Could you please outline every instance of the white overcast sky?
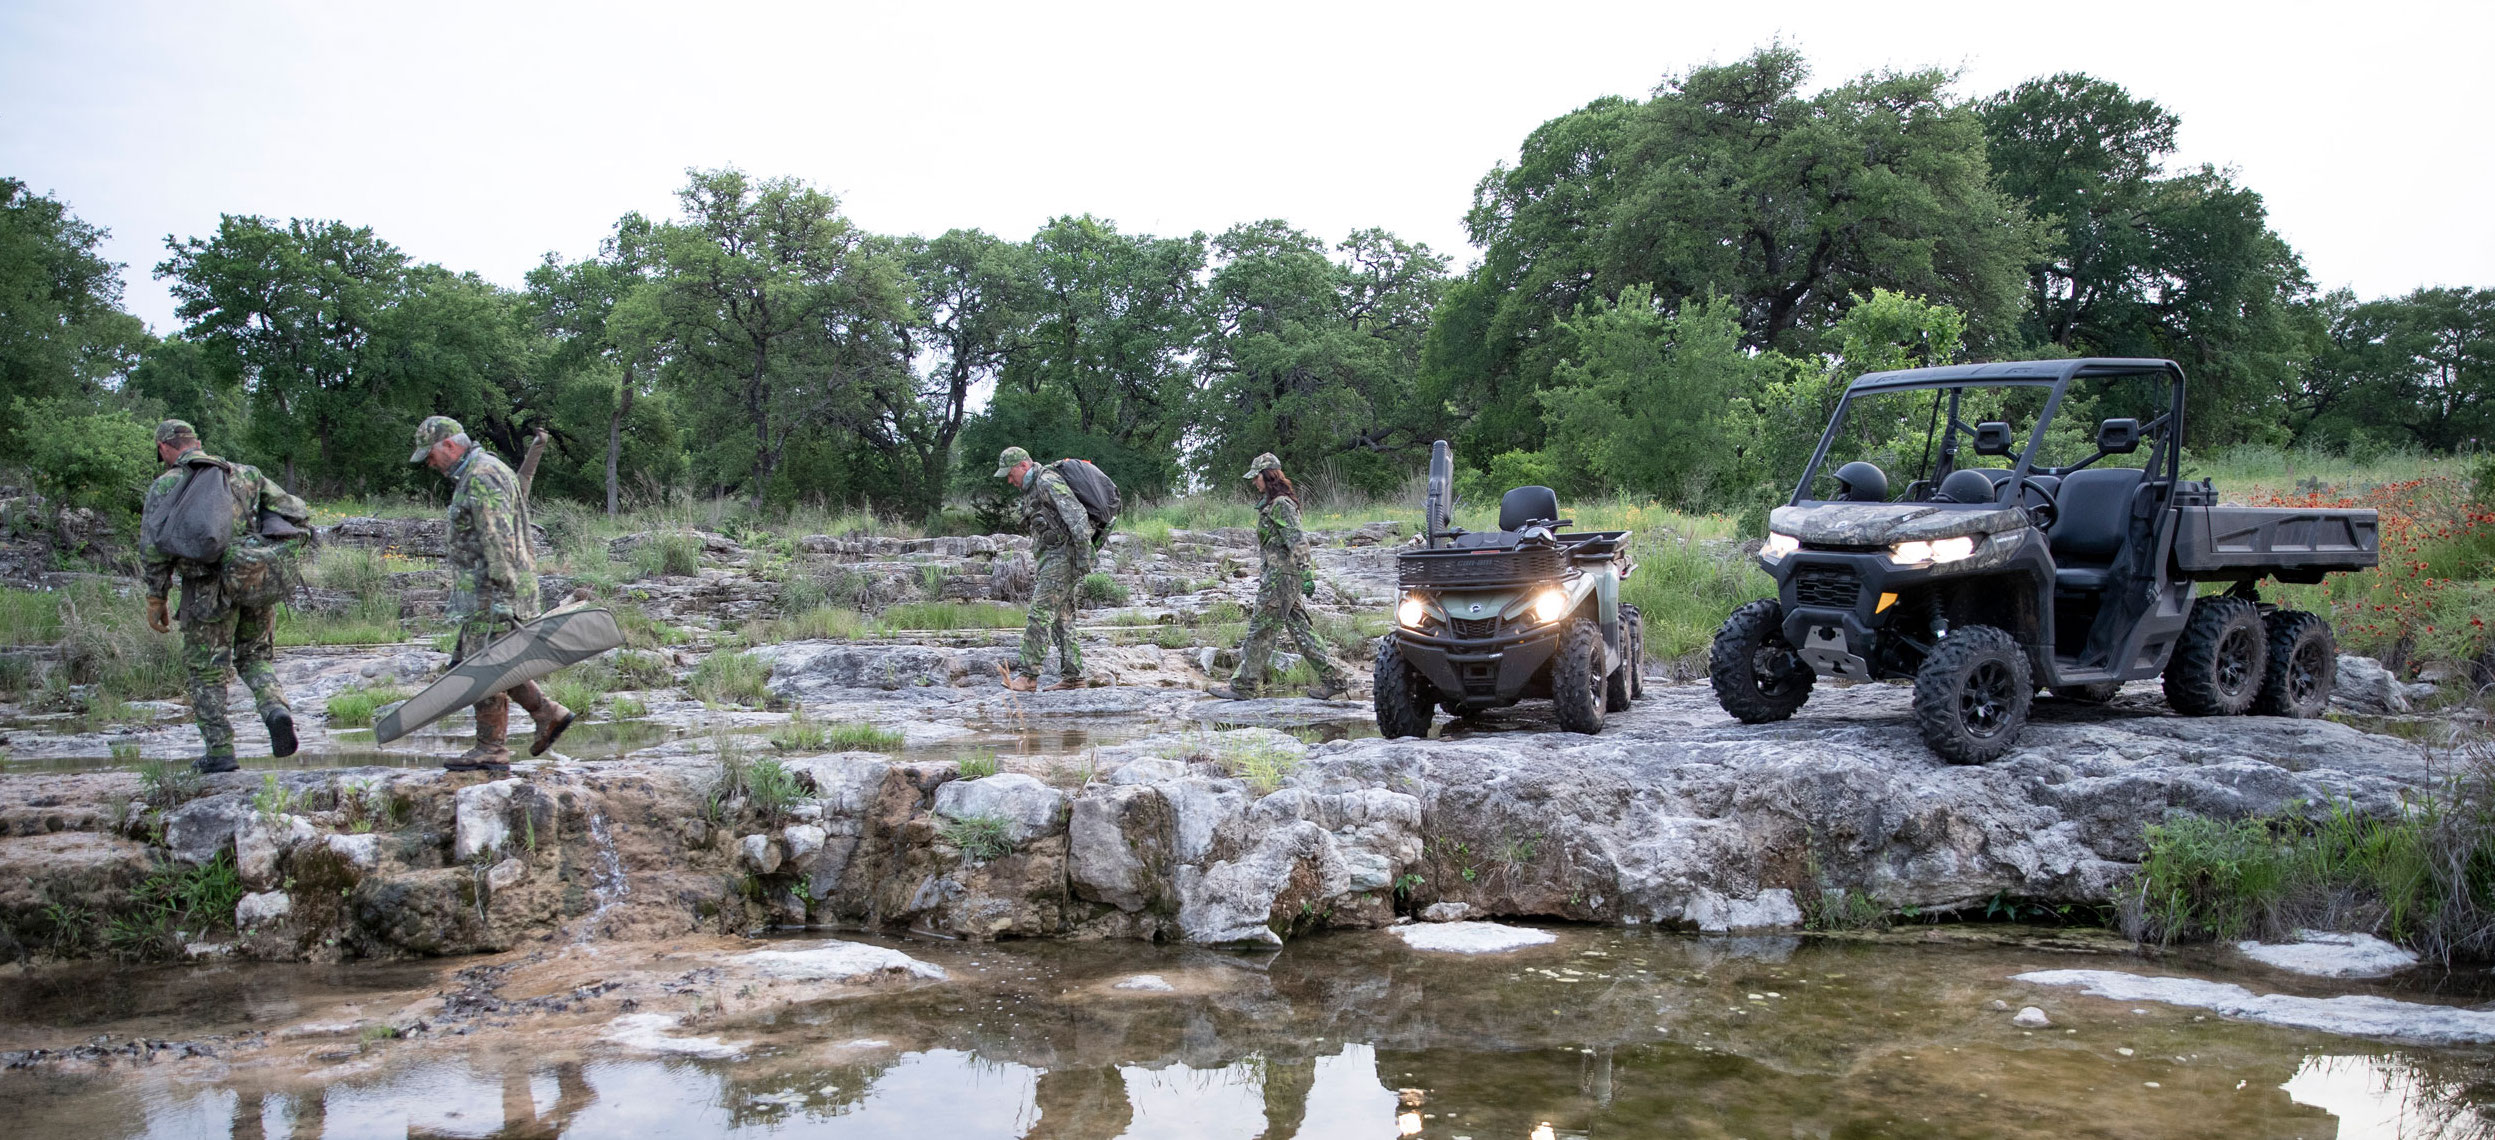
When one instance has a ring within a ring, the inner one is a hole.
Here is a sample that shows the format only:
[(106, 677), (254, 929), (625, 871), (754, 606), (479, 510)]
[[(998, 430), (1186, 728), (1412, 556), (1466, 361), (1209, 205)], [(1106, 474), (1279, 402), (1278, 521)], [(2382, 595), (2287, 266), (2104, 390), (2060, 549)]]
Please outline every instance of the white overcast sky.
[(1805, 50), (1823, 85), (1881, 66), (1956, 68), (1970, 96), (2064, 69), (2110, 78), (2182, 115), (2182, 161), (2226, 164), (2268, 199), (2274, 225), (2304, 253), (2318, 283), (2376, 296), (2433, 284), (2495, 286), (2494, 3), (1938, 3), (1210, 4), (250, 3), (0, 2), (0, 172), (64, 198), (81, 217), (112, 230), (109, 255), (129, 264), (129, 305), (161, 333), (173, 327), (171, 299), (151, 275), (167, 237), (211, 233), (221, 212), (338, 219), (370, 227), (414, 256), (514, 286), (545, 251), (584, 257), (621, 212), (668, 213), (688, 165), (800, 176), (839, 195), (852, 218), (876, 231), (933, 233), (961, 225), (1024, 238), (1050, 215), (1090, 211), (1132, 230), (1172, 234), (1279, 216), (1331, 238), (1378, 224), (1469, 261), (1460, 220), (1475, 181), (1538, 124), (1606, 93), (1644, 97), (1668, 71), (1735, 58), (1779, 36)]

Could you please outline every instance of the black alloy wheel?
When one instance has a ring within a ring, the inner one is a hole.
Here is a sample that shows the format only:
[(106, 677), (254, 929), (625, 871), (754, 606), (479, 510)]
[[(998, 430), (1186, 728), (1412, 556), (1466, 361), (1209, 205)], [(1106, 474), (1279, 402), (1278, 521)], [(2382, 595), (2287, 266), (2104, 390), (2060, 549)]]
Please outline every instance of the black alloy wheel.
[(2034, 692), (2031, 667), (2025, 649), (2007, 632), (1996, 627), (1973, 625), (1952, 629), (1927, 657), (1916, 673), (1913, 704), (1918, 730), (1932, 751), (1954, 764), (1984, 763), (2014, 748), (2027, 719)]
[(1727, 617), (1712, 642), (1709, 655), (1709, 680), (1721, 706), (1738, 720), (1754, 725), (1788, 719), (1807, 701), (1816, 675), (1786, 640), (1782, 632), (1783, 614), (1780, 600), (1770, 598), (1744, 604)]

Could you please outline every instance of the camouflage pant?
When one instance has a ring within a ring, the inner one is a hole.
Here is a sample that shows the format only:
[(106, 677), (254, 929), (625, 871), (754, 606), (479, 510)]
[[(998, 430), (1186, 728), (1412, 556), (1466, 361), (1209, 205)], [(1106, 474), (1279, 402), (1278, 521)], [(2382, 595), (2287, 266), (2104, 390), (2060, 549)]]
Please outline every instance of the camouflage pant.
[(1240, 654), (1240, 663), (1232, 682), (1233, 691), (1245, 694), (1260, 690), (1271, 677), (1271, 656), (1277, 641), (1287, 638), (1325, 683), (1340, 683), (1340, 670), (1330, 658), (1327, 645), (1316, 635), (1301, 593), (1301, 577), (1296, 573), (1268, 573), (1261, 580), (1255, 609)]
[(273, 607), (229, 606), (216, 616), (207, 618), (183, 617), (180, 622), (183, 635), (182, 651), (193, 713), (209, 755), (234, 756), (234, 733), (227, 713), (227, 678), (229, 670), (238, 674), (252, 692), (261, 718), (289, 707), (273, 671)]
[(1068, 550), (1049, 548), (1037, 551), (1031, 604), (1025, 632), (1020, 647), (1016, 671), (1023, 676), (1037, 678), (1045, 665), (1052, 643), (1061, 656), (1062, 677), (1069, 680), (1082, 676), (1082, 658), (1074, 630), (1077, 596), (1081, 577)]

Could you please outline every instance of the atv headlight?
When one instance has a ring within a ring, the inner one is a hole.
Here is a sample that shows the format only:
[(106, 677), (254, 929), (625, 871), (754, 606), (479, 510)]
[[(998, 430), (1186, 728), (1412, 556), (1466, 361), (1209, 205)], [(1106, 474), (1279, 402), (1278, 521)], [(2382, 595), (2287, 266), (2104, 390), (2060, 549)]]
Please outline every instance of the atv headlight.
[(1427, 616), (1427, 609), (1425, 604), (1419, 597), (1407, 595), (1400, 603), (1397, 609), (1397, 619), (1404, 627), (1418, 629), (1423, 625)]
[(1798, 550), (1800, 544), (1796, 536), (1770, 532), (1761, 551), (1765, 557), (1772, 560), (1781, 558)]
[(1566, 616), (1571, 608), (1568, 598), (1564, 591), (1554, 588), (1545, 590), (1535, 597), (1532, 604), (1532, 614), (1539, 623), (1550, 623)]
[(1890, 549), (1890, 558), (1893, 564), (1902, 565), (1945, 564), (1971, 557), (1976, 547), (1976, 539), (1971, 535), (1929, 541), (1919, 540), (1896, 543)]

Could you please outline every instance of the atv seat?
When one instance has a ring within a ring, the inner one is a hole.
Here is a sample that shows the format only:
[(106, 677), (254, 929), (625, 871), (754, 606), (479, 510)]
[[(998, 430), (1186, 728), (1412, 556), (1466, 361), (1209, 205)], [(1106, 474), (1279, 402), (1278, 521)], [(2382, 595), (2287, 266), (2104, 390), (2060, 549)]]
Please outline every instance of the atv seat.
[(1499, 526), (1502, 531), (1519, 532), (1536, 523), (1554, 527), (1560, 520), (1555, 491), (1545, 486), (1522, 486), (1506, 492), (1501, 501)]
[(2059, 514), (2050, 536), (2050, 549), (2056, 564), (2055, 584), (2058, 590), (2074, 592), (2103, 591), (2121, 554), (2128, 531), (2132, 506), (2144, 472), (2134, 468), (2083, 469), (2064, 478), (2057, 494)]

